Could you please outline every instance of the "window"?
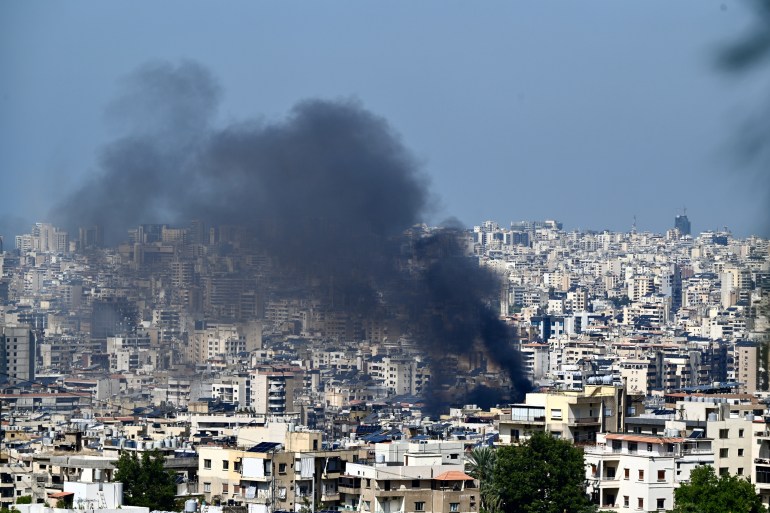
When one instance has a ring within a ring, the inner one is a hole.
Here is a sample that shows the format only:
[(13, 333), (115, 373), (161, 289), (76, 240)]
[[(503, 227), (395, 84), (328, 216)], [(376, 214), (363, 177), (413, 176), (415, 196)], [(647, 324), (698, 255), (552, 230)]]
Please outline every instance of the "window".
[(203, 466), (204, 469), (211, 469), (211, 459), (204, 459)]
[(744, 436), (744, 429), (739, 429), (739, 438), (743, 438)]
[(419, 488), (420, 486), (420, 480), (412, 480), (412, 488)]
[(457, 460), (459, 457), (459, 455), (457, 454), (450, 454), (450, 459), (453, 460)]
[(624, 507), (628, 508), (630, 503), (630, 499), (629, 496), (624, 496), (624, 503), (623, 501)]
[(657, 480), (660, 481), (664, 481), (666, 480), (666, 476), (665, 475), (666, 471), (664, 470), (658, 470), (657, 473)]
[(561, 419), (562, 417), (562, 410), (560, 409), (551, 409), (551, 418), (554, 419)]
[(229, 492), (229, 484), (227, 483), (223, 483), (222, 486), (222, 493), (224, 494), (228, 494)]
[(729, 429), (720, 429), (719, 432), (719, 438), (722, 439), (727, 439), (729, 436)]
[(222, 469), (225, 470), (229, 470), (229, 461), (227, 460), (223, 460), (222, 463)]
[(665, 499), (663, 498), (658, 498), (657, 501), (657, 509), (662, 510), (666, 509), (665, 508)]
[(628, 445), (628, 449), (629, 453), (636, 453), (638, 448), (638, 446), (636, 442), (629, 442)]
[(279, 463), (279, 470), (278, 468), (279, 474), (285, 474), (286, 472), (286, 463)]
[(740, 448), (742, 449), (738, 449), (738, 455), (739, 457), (744, 456), (744, 449)]
[(415, 508), (414, 506), (415, 511), (425, 511), (425, 502), (423, 501), (419, 501), (421, 502), (415, 502)]
[(204, 486), (203, 491), (206, 493), (210, 493), (211, 491), (211, 483), (209, 482), (204, 482)]
[(241, 463), (240, 461), (236, 461), (235, 463), (234, 461), (234, 471), (239, 472), (241, 471)]
[(648, 452), (652, 452), (653, 450), (653, 444), (651, 443), (647, 443), (647, 450)]
[(450, 503), (449, 506), (449, 511), (452, 512), (459, 512), (459, 503)]
[(728, 457), (729, 451), (730, 450), (726, 448), (722, 448), (719, 450), (719, 454), (720, 458), (724, 458)]
[(719, 475), (721, 476), (725, 476), (729, 474), (729, 470), (728, 467), (720, 467), (719, 470)]
[(738, 468), (737, 471), (737, 475), (742, 475), (740, 476), (744, 475), (744, 469), (742, 468)]
[(624, 479), (626, 479), (626, 480), (630, 479), (630, 470), (627, 468), (625, 468), (624, 471)]
[(638, 479), (639, 481), (643, 481), (644, 479), (644, 471), (645, 470), (642, 469), (638, 470)]
[(638, 500), (637, 509), (644, 509), (644, 499), (640, 497)]

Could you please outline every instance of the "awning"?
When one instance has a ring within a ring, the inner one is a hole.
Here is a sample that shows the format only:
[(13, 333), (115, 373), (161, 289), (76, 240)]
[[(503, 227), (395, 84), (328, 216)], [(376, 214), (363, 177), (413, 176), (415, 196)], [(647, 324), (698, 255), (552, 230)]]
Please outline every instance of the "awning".
[(462, 472), (458, 471), (447, 471), (433, 478), (434, 480), (443, 481), (472, 481), (475, 479)]
[(57, 499), (67, 497), (75, 494), (73, 493), (75, 492), (67, 492), (61, 491), (63, 492), (57, 492), (48, 494), (48, 497), (51, 498)]

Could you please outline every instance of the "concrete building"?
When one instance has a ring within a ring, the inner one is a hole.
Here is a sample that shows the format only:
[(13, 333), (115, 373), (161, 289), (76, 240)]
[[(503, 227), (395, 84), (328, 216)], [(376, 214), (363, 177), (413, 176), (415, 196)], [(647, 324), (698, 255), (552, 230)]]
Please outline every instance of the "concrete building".
[(478, 510), (479, 498), (478, 482), (463, 472), (462, 442), (444, 442), (431, 441), (424, 443), (409, 443), (375, 444), (375, 465), (348, 463), (339, 485), (341, 506), (346, 510), (354, 510), (370, 512), (400, 511), (405, 513), (420, 512), (469, 512)]
[(291, 368), (283, 369), (264, 367), (250, 373), (251, 399), (251, 406), (257, 414), (281, 415), (295, 411), (294, 402), (298, 390), (301, 390), (303, 383), (302, 370), (298, 368)]
[(9, 325), (3, 326), (0, 336), (0, 384), (25, 387), (30, 385), (35, 378), (36, 348), (34, 335), (28, 326), (20, 326)]
[(689, 479), (691, 470), (697, 465), (714, 465), (714, 453), (711, 446), (712, 441), (704, 438), (693, 439), (676, 436), (665, 436), (611, 433), (597, 435), (597, 445), (585, 448), (586, 474), (588, 492), (599, 509), (619, 512), (668, 510), (673, 508), (674, 489)]
[(524, 404), (511, 405), (511, 413), (502, 415), (499, 421), (500, 440), (504, 443), (513, 443), (529, 437), (533, 431), (546, 431), (556, 437), (576, 442), (593, 442), (598, 432), (618, 432), (623, 430), (628, 398), (623, 387), (610, 385), (588, 385), (582, 390), (554, 391), (527, 394)]

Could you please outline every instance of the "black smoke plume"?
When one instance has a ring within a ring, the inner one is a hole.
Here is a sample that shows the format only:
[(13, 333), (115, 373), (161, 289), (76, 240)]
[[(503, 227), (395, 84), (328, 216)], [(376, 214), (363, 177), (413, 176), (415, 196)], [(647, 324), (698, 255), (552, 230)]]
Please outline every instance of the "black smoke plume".
[[(461, 361), (472, 351), (479, 351), (506, 371), (514, 387), (508, 399), (516, 399), (529, 388), (506, 326), (496, 316), (492, 305), (499, 296), (499, 281), (467, 257), (460, 230), (445, 229), (435, 233), (404, 234), (426, 216), (431, 204), (428, 182), (415, 160), (385, 120), (365, 110), (356, 100), (309, 100), (298, 103), (284, 119), (276, 122), (250, 120), (219, 127), (214, 124), (221, 90), (209, 72), (193, 62), (179, 64), (155, 63), (143, 67), (127, 79), (125, 94), (108, 109), (111, 120), (125, 133), (99, 153), (99, 171), (55, 209), (52, 216), (73, 231), (78, 226), (103, 225), (107, 241), (117, 242), (126, 236), (127, 229), (142, 223), (178, 222), (201, 219), (210, 224), (246, 226), (256, 246), (302, 282), (321, 283), (346, 310), (371, 319), (394, 315), (434, 361), (451, 353)], [(439, 366), (434, 369), (434, 405), (462, 400), (465, 390), (456, 390), (457, 371)]]

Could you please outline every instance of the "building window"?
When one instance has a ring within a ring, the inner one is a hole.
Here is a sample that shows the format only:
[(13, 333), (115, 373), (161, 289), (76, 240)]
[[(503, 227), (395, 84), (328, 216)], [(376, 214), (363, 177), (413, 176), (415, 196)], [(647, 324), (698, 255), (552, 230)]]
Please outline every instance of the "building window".
[(412, 480), (412, 488), (419, 488), (420, 486), (420, 480)]
[(459, 512), (459, 508), (460, 504), (458, 503), (450, 503), (449, 506), (449, 511), (452, 512)]
[(211, 491), (211, 483), (205, 481), (203, 491), (206, 493), (210, 493)]
[(644, 499), (640, 497), (638, 500), (637, 509), (641, 509), (640, 510), (644, 509)]
[(729, 436), (729, 429), (720, 429), (719, 432), (719, 438), (722, 439), (727, 439)]
[(730, 450), (726, 448), (722, 448), (719, 450), (719, 454), (720, 458), (724, 458), (728, 457), (729, 451)]
[(719, 471), (719, 475), (721, 476), (725, 476), (729, 474), (729, 468), (727, 467), (720, 467)]
[(638, 480), (640, 481), (644, 481), (644, 471), (645, 470), (641, 469), (639, 470), (638, 471)]
[(658, 470), (657, 475), (657, 480), (660, 481), (665, 481), (666, 477), (665, 476), (665, 470)]
[(562, 410), (560, 409), (551, 409), (551, 418), (554, 419), (561, 419), (562, 417)]
[(744, 429), (739, 429), (739, 438), (743, 438), (744, 436)]
[(740, 448), (742, 449), (738, 449), (738, 455), (739, 457), (744, 456), (744, 449)]
[(203, 462), (203, 468), (206, 469), (211, 469), (211, 459), (204, 459)]
[(223, 483), (222, 486), (222, 493), (224, 494), (228, 494), (229, 492), (229, 484), (227, 483)]
[(279, 474), (285, 474), (286, 472), (286, 463), (279, 463), (279, 469), (278, 467)]
[(225, 470), (229, 470), (229, 461), (227, 460), (223, 460), (222, 463), (222, 469)]
[(664, 510), (665, 508), (665, 499), (663, 498), (658, 498), (657, 501), (657, 509), (660, 510)]
[(425, 511), (425, 502), (421, 501), (417, 502), (415, 502), (415, 511)]
[(624, 479), (626, 479), (626, 480), (630, 479), (630, 470), (627, 468), (625, 468), (624, 471)]
[(235, 463), (234, 461), (234, 471), (239, 472), (241, 471), (241, 463), (240, 461), (236, 461)]
[(628, 508), (630, 503), (630, 499), (629, 496), (624, 496), (624, 507)]
[(636, 442), (629, 442), (628, 445), (628, 449), (629, 453), (636, 453), (638, 448), (638, 446)]
[(744, 469), (742, 468), (738, 468), (737, 471), (737, 475), (744, 475)]

